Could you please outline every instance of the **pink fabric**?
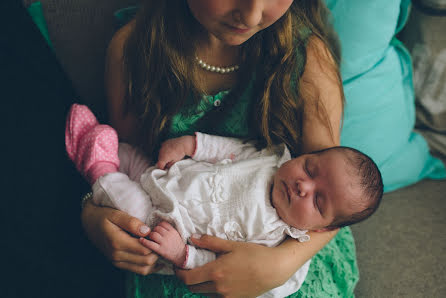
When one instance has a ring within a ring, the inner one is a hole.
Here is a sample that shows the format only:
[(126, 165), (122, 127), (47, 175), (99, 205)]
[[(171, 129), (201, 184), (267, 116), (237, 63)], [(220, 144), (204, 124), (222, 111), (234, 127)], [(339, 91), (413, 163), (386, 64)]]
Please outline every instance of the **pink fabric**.
[(73, 161), (77, 168), (92, 185), (100, 177), (108, 173), (117, 172), (119, 167), (118, 148), (118, 137), (116, 131), (111, 127), (107, 125), (100, 125), (95, 117), (87, 106), (75, 104), (70, 109), (67, 119), (65, 133), (65, 140), (66, 148), (69, 158)]

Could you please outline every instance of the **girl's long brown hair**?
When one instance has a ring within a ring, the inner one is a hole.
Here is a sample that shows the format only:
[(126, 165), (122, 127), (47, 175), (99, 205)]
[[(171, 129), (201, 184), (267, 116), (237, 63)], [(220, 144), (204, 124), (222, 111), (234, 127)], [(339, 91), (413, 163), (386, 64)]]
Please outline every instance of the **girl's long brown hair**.
[[(306, 109), (312, 109), (321, 122), (332, 132), (327, 111), (319, 99), (316, 86), (310, 82), (303, 82), (301, 78), (304, 69), (307, 38), (303, 33), (308, 30), (325, 44), (329, 53), (319, 53), (320, 59), (332, 79), (343, 89), (339, 73), (340, 52), (334, 33), (327, 24), (328, 10), (321, 1), (311, 0), (295, 0), (284, 16), (271, 26), (259, 32), (241, 45), (241, 57), (244, 65), (239, 71), (239, 79), (224, 102), (223, 109), (230, 109), (246, 87), (254, 75), (254, 104), (249, 115), (250, 131), (256, 133), (249, 138), (254, 138), (263, 146), (285, 142), (294, 156), (302, 153), (302, 137), (303, 115)], [(203, 92), (197, 73), (198, 67), (195, 61), (195, 49), (194, 38), (201, 28), (190, 12), (186, 0), (166, 1), (146, 0), (139, 11), (133, 30), (124, 46), (124, 75), (127, 87), (125, 100), (127, 112), (135, 114), (138, 118), (140, 126), (138, 130), (140, 143), (149, 154), (154, 154), (158, 147), (160, 141), (168, 132), (172, 117), (186, 107), (189, 97), (199, 101)], [(226, 113), (209, 111), (201, 121), (222, 121), (221, 117)], [(334, 58), (334, 63), (328, 60), (330, 56)]]

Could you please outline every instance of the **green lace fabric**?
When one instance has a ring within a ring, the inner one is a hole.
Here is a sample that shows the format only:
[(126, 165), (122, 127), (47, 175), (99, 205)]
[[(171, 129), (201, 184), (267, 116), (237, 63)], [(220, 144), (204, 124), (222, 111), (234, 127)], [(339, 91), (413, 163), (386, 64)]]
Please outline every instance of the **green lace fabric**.
[[(353, 290), (359, 278), (356, 260), (354, 241), (350, 228), (342, 228), (333, 240), (313, 257), (309, 271), (304, 284), (297, 292), (289, 297), (350, 297), (354, 296)], [(230, 110), (225, 109), (221, 111), (227, 114), (222, 123), (214, 124), (210, 118), (208, 123), (199, 120), (208, 112), (219, 107), (223, 104), (229, 92), (224, 91), (212, 96), (203, 96), (199, 104), (180, 113), (173, 118), (169, 138), (187, 134), (192, 134), (196, 131), (204, 131), (218, 135), (233, 135), (241, 137), (250, 136), (247, 119), (249, 114), (252, 85), (249, 85), (241, 97)], [(158, 297), (202, 297), (197, 294), (190, 293), (185, 285), (174, 276), (167, 276), (154, 274), (145, 276), (129, 273), (126, 282), (127, 297), (141, 298)]]

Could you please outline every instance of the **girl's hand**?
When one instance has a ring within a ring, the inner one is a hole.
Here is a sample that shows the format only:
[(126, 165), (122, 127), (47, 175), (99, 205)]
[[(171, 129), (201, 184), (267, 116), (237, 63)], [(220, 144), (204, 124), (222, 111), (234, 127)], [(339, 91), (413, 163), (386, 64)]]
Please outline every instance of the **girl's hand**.
[(186, 246), (177, 230), (171, 225), (167, 222), (163, 221), (153, 229), (153, 230), (149, 235), (150, 241), (144, 238), (140, 238), (140, 242), (145, 246), (176, 265), (178, 267), (183, 267), (185, 262), (187, 253)]
[(221, 255), (216, 260), (205, 265), (191, 270), (177, 270), (177, 276), (189, 286), (190, 291), (198, 293), (217, 293), (227, 297), (251, 297), (258, 296), (284, 283), (295, 273), (296, 269), (294, 262), (289, 262), (290, 254), (283, 254), (280, 247), (272, 248), (251, 243), (229, 241), (215, 237), (206, 235), (198, 239), (190, 238), (196, 246), (210, 250)]
[(193, 156), (195, 149), (195, 137), (191, 136), (184, 136), (177, 138), (169, 139), (162, 144), (159, 151), (158, 160), (156, 167), (160, 169), (167, 169), (171, 167), (174, 163), (181, 160), (186, 156)]
[(82, 222), (88, 237), (93, 244), (109, 258), (116, 267), (143, 275), (147, 275), (155, 271), (155, 266), (158, 256), (150, 250), (142, 245), (137, 238), (132, 237), (130, 234), (140, 237), (144, 237), (148, 235), (150, 231), (141, 221), (121, 211), (111, 208), (94, 206), (91, 202), (87, 202), (82, 212)]

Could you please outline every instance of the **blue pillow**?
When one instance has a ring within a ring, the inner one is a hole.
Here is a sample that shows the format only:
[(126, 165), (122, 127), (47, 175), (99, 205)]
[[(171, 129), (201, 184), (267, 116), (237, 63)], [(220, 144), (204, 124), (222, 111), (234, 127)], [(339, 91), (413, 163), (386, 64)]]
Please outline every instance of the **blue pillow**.
[(342, 62), (341, 69), (346, 100), (345, 112), (341, 138), (341, 144), (359, 149), (373, 158), (380, 168), (383, 176), (385, 191), (391, 191), (415, 182), (427, 177), (435, 179), (446, 178), (446, 171), (443, 163), (431, 156), (426, 142), (421, 135), (413, 132), (415, 120), (415, 109), (411, 59), (409, 53), (394, 35), (405, 25), (410, 7), (410, 0), (380, 0), (368, 1), (346, 0), (326, 0), (327, 5), (332, 12), (334, 26), (339, 35), (342, 48)]

